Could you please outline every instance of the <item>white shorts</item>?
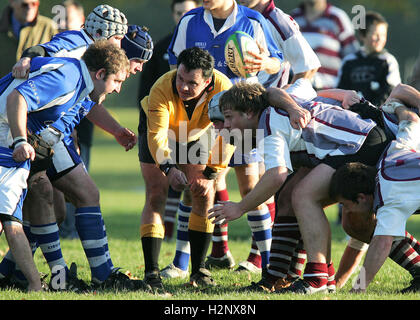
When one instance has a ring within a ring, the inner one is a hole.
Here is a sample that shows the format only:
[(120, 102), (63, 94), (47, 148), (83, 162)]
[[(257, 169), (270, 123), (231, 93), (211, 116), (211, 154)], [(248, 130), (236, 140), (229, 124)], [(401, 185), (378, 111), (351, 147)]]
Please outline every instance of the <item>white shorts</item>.
[(404, 237), (406, 229), (406, 221), (416, 210), (420, 208), (420, 196), (419, 192), (420, 188), (420, 180), (406, 181), (393, 181), (384, 179), (382, 175), (379, 174), (379, 191), (384, 205), (377, 210), (377, 224), (373, 235), (387, 235), (399, 237)]
[(7, 148), (0, 147), (0, 220), (15, 220), (22, 221), (22, 209), (23, 201), (26, 195), (27, 185), (27, 181), (29, 174), (30, 164), (29, 160), (19, 163), (14, 162), (12, 158), (12, 150)]

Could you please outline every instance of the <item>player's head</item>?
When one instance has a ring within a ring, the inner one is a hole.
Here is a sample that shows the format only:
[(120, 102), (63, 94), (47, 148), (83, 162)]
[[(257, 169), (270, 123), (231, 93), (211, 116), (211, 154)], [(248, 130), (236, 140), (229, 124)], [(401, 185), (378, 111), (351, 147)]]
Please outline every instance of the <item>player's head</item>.
[(105, 40), (98, 40), (88, 48), (82, 57), (89, 71), (94, 84), (94, 88), (90, 95), (90, 98), (97, 103), (102, 103), (105, 99), (107, 94), (120, 91), (122, 82), (126, 80), (129, 69), (129, 61), (123, 49), (119, 48)]
[(36, 18), (38, 14), (39, 3), (40, 4), (39, 0), (9, 0), (10, 7), (12, 8), (14, 17), (22, 24), (25, 24), (33, 22)]
[(153, 52), (153, 42), (151, 37), (148, 33), (146, 27), (140, 27), (136, 25), (131, 25), (128, 27), (128, 31), (121, 42), (121, 47), (125, 51), (127, 56), (130, 61), (130, 74), (136, 74), (136, 72), (141, 72), (143, 68), (143, 64), (150, 60), (152, 56)]
[(239, 0), (238, 2), (239, 4), (247, 7), (252, 9), (256, 6), (262, 1), (260, 0)]
[(387, 40), (388, 23), (382, 15), (377, 12), (368, 11), (365, 16), (365, 28), (358, 29), (358, 33), (360, 40), (368, 53), (375, 52), (379, 52), (383, 50), (386, 44)]
[(224, 116), (220, 109), (220, 98), (225, 92), (225, 90), (220, 92), (213, 96), (209, 103), (208, 108), (208, 115), (211, 122), (212, 122), (216, 129), (220, 130), (223, 129), (224, 125)]
[(81, 29), (85, 21), (84, 9), (82, 4), (76, 0), (63, 0), (62, 5), (66, 11), (66, 15), (65, 19), (63, 19), (59, 25), (59, 29), (62, 31), (65, 30), (77, 30)]
[(199, 6), (201, 1), (197, 0), (172, 0), (171, 7), (172, 14), (175, 24), (178, 24), (179, 21), (184, 14), (189, 11)]
[[(363, 241), (362, 236), (366, 241), (366, 234), (371, 236), (376, 222), (373, 212), (373, 204), (375, 188), (376, 168), (360, 163), (356, 162), (346, 164), (336, 170), (331, 179), (329, 190), (330, 198), (342, 204), (342, 224), (348, 234), (352, 233), (359, 233), (358, 239)], [(365, 237), (360, 235), (365, 233)]]
[(234, 4), (235, 1), (233, 0), (207, 0), (203, 1), (203, 8), (210, 11), (223, 8), (227, 9), (231, 8)]
[(206, 88), (207, 90), (212, 81), (214, 65), (214, 59), (208, 51), (197, 47), (192, 47), (182, 51), (178, 57), (177, 61), (176, 84), (178, 94), (183, 101), (193, 100), (201, 96)]
[(116, 44), (119, 48), (121, 45), (121, 41), (127, 32), (128, 28), (127, 24), (127, 20), (124, 14), (119, 10), (108, 5), (98, 5), (87, 17), (84, 26), (84, 28), (94, 40), (94, 41), (106, 39), (110, 42)]
[[(268, 105), (265, 88), (260, 83), (252, 83), (240, 82), (234, 85), (221, 96), (219, 104), (225, 120), (225, 128), (230, 129), (252, 129), (255, 125), (255, 121), (261, 113)], [(248, 120), (252, 120), (252, 124)]]

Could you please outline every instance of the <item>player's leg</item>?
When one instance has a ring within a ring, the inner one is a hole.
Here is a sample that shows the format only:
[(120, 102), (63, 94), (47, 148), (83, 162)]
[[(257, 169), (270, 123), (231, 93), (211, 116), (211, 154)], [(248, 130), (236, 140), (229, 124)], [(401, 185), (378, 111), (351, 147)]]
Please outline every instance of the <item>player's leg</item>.
[(297, 185), (293, 190), (292, 195), (292, 204), (299, 226), (306, 249), (308, 261), (306, 265), (304, 275), (303, 274), (305, 285), (309, 285), (310, 293), (327, 290), (328, 274), (329, 252), (330, 226), (323, 210), (324, 206), (327, 204), (325, 199), (328, 199), (328, 190), (330, 181), (335, 169), (325, 164), (320, 164), (309, 172)]
[(161, 276), (165, 278), (184, 278), (188, 276), (188, 270), (190, 255), (190, 245), (189, 240), (188, 229), (189, 219), (192, 207), (191, 206), (192, 204), (191, 193), (187, 188), (183, 193), (183, 200), (179, 204), (177, 212), (177, 222), (176, 245), (176, 250), (173, 262), (161, 270)]
[[(266, 204), (262, 204), (247, 213), (247, 218), (258, 252), (261, 257), (261, 265), (262, 269), (266, 269), (269, 262), (270, 250), (272, 239), (272, 221), (269, 209)], [(258, 182), (259, 178), (259, 166), (258, 162), (253, 162), (248, 164), (235, 167), (235, 170), (241, 195), (243, 197), (251, 191)]]
[[(70, 281), (69, 270), (63, 256), (59, 236), (59, 231), (54, 211), (53, 198), (53, 188), (44, 170), (33, 175), (28, 181), (28, 192), (24, 204), (24, 211), (29, 213), (30, 225), (30, 230), (42, 252), (48, 264), (51, 271), (51, 280), (50, 285), (54, 284), (55, 277), (60, 276), (64, 271), (66, 276), (66, 282)], [(67, 283), (66, 286), (61, 286), (56, 288), (50, 287), (54, 290), (70, 289)]]
[[(192, 210), (190, 216), (188, 229), (191, 252), (191, 275), (190, 280), (193, 284), (202, 285), (214, 285), (214, 281), (209, 272), (205, 267), (205, 261), (208, 249), (210, 245), (211, 239), (213, 232), (214, 226), (208, 218), (208, 210), (214, 205), (214, 182), (212, 179), (209, 183), (213, 183), (212, 189), (204, 196), (196, 194), (192, 192)], [(206, 166), (197, 164), (183, 164), (179, 167), (185, 174), (189, 182), (194, 177), (199, 176)]]
[[(226, 268), (230, 269), (234, 267), (235, 264), (234, 259), (229, 249), (228, 242), (228, 224), (229, 223), (225, 222), (221, 224), (219, 223), (214, 225), (214, 230), (212, 238), (212, 249), (211, 254), (207, 257), (206, 264), (206, 268), (210, 269), (213, 268)], [(220, 173), (219, 173), (216, 180), (216, 184), (215, 203), (218, 201), (229, 201), (229, 195), (227, 189), (226, 180), (226, 176), (229, 171), (229, 168), (227, 168)]]
[(164, 216), (165, 234), (165, 240), (170, 240), (173, 236), (173, 232), (177, 216), (177, 211), (181, 200), (182, 192), (179, 192), (174, 190), (170, 187), (169, 187), (167, 199), (166, 203)]
[(41, 283), (38, 271), (36, 267), (34, 262), (29, 244), (24, 232), (21, 224), (17, 222), (13, 221), (2, 222), (4, 229), (5, 233), (9, 246), (11, 252), (15, 260), (17, 265), (24, 275), (28, 282), (27, 291), (37, 291), (41, 290)]
[[(76, 207), (75, 221), (76, 227), (91, 270), (92, 278), (92, 282), (99, 287), (106, 285), (112, 282), (113, 287), (116, 278), (122, 278), (113, 266), (108, 249), (108, 244), (106, 236), (104, 232), (104, 224), (99, 201), (99, 191), (96, 185), (84, 168), (83, 164), (79, 163), (64, 174), (53, 180), (54, 187), (63, 192), (66, 196)], [(127, 279), (121, 279), (121, 282)]]
[(163, 217), (168, 189), (168, 181), (166, 177), (158, 167), (153, 163), (149, 163), (141, 162), (140, 165), (142, 174), (145, 184), (146, 192), (145, 203), (142, 211), (140, 232), (145, 266), (145, 276), (144, 281), (156, 291), (162, 291), (163, 287), (160, 276), (159, 267), (159, 255), (162, 242), (164, 238), (164, 226)]

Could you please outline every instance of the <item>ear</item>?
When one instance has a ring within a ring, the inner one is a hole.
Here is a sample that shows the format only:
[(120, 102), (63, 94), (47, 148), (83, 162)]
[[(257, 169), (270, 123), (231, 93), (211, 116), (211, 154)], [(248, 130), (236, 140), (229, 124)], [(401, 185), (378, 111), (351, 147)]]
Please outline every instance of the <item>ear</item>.
[(95, 74), (95, 78), (98, 80), (104, 80), (105, 78), (106, 72), (105, 68), (102, 68), (98, 70)]
[(357, 203), (365, 203), (367, 201), (367, 197), (368, 197), (366, 194), (362, 193), (358, 193), (357, 196), (357, 200), (356, 198)]

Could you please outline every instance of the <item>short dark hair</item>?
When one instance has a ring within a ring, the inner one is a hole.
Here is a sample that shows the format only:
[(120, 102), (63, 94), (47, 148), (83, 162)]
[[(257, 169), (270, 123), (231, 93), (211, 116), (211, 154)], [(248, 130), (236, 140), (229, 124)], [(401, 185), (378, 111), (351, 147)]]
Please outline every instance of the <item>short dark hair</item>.
[(172, 0), (171, 5), (171, 9), (173, 12), (175, 4), (182, 3), (188, 1), (193, 1), (197, 6), (201, 5), (201, 1), (199, 0)]
[(332, 177), (329, 188), (329, 195), (332, 200), (336, 200), (339, 197), (356, 202), (358, 193), (362, 193), (368, 195), (374, 195), (376, 183), (375, 182), (377, 171), (375, 167), (370, 166), (357, 162), (352, 163), (347, 163), (336, 170)]
[(221, 96), (219, 104), (222, 112), (225, 110), (232, 110), (241, 112), (245, 113), (247, 112), (251, 112), (259, 115), (263, 110), (269, 106), (266, 96), (266, 90), (260, 83), (254, 83), (250, 84), (243, 81), (235, 84)]
[(210, 53), (206, 50), (196, 47), (192, 47), (184, 50), (178, 55), (177, 64), (178, 68), (182, 63), (188, 72), (197, 69), (201, 69), (203, 74), (203, 78), (208, 79), (213, 75), (214, 63), (214, 59)]
[(373, 11), (367, 11), (365, 17), (365, 28), (360, 28), (358, 31), (359, 36), (365, 37), (371, 26), (378, 24), (386, 24), (388, 27), (388, 24), (386, 20), (380, 13)]

